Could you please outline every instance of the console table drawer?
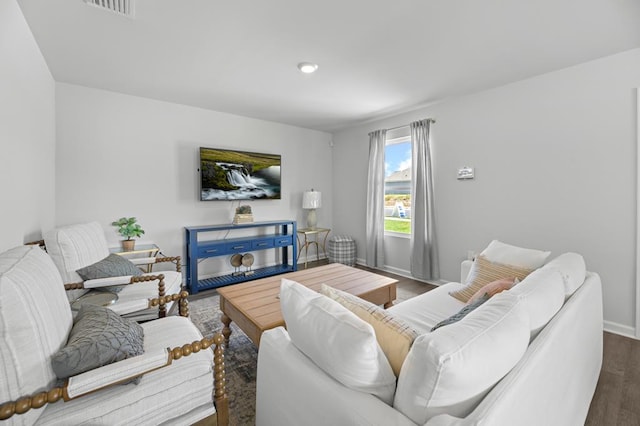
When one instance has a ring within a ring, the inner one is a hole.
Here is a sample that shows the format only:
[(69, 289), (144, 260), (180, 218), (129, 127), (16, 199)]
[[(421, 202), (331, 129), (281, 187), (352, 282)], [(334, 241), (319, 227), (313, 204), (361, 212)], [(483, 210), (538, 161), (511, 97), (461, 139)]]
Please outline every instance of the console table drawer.
[(197, 247), (197, 257), (200, 258), (219, 256), (225, 253), (225, 244), (215, 243), (213, 244), (209, 244), (201, 245)]
[(251, 242), (251, 249), (254, 250), (258, 250), (272, 248), (274, 247), (274, 240), (273, 238), (269, 238), (267, 239), (263, 239), (255, 240)]
[(294, 236), (291, 235), (287, 236), (282, 236), (274, 238), (274, 243), (275, 247), (281, 247), (288, 246), (293, 244), (293, 237)]
[(229, 253), (235, 253), (249, 251), (253, 248), (252, 247), (251, 241), (235, 241), (237, 242), (227, 243), (225, 246), (226, 251)]

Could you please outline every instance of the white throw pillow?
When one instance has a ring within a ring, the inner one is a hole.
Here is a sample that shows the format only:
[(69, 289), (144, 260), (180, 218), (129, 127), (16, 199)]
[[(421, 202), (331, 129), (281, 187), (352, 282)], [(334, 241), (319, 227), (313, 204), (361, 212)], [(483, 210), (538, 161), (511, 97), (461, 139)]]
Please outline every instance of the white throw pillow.
[(565, 299), (571, 296), (582, 284), (585, 280), (586, 274), (586, 265), (584, 259), (580, 254), (568, 252), (557, 257), (545, 265), (543, 269), (552, 268), (558, 270), (562, 276), (565, 293)]
[(373, 327), (337, 302), (294, 281), (282, 279), (280, 295), (281, 308), (288, 332), (294, 345), (324, 371), (333, 378), (349, 388), (374, 395), (389, 405), (393, 402), (396, 382), (396, 378), (386, 357), (377, 342)]
[(542, 266), (550, 255), (550, 251), (544, 251), (533, 249), (523, 248), (504, 243), (494, 239), (481, 253), (485, 258), (491, 262), (510, 265), (530, 269), (536, 269)]
[(559, 271), (553, 268), (541, 268), (531, 273), (521, 282), (516, 285), (509, 291), (516, 296), (523, 300), (523, 305), (528, 313), (530, 322), (531, 339), (535, 338), (551, 319), (561, 308), (564, 303), (564, 286), (562, 277)]
[(507, 291), (498, 294), (458, 322), (419, 336), (414, 342), (404, 363), (399, 377), (394, 403), (394, 407), (418, 424), (425, 424), (430, 418), (443, 413), (458, 417), (465, 417), (470, 413), (496, 383), (504, 377), (517, 363), (525, 352), (529, 343), (529, 323), (527, 314), (520, 300)]

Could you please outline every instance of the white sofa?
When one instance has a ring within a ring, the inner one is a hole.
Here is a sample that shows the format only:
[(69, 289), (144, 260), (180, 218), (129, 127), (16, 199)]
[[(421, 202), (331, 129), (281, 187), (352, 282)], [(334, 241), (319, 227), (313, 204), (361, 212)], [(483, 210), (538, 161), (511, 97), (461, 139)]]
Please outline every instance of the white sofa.
[[(423, 424), (431, 426), (456, 425), (560, 425), (564, 426), (584, 424), (601, 368), (603, 329), (601, 283), (598, 274), (586, 272), (582, 256), (571, 253), (561, 256), (531, 274), (511, 290), (498, 294), (459, 322), (431, 332), (431, 327), (459, 310), (465, 304), (448, 295), (449, 291), (461, 288), (463, 284), (452, 282), (388, 309), (393, 315), (411, 325), (418, 333), (399, 374), (393, 404), (387, 404), (371, 394), (346, 387), (326, 373), (296, 347), (287, 331), (281, 327), (265, 332), (261, 339), (258, 363), (256, 425), (408, 425)], [(438, 376), (439, 386), (450, 387), (462, 382), (460, 389), (446, 389), (459, 401), (448, 402), (445, 396), (434, 402), (433, 390), (424, 383), (433, 380), (429, 355), (437, 346), (436, 333), (450, 333), (454, 340), (479, 322), (483, 311), (494, 309), (499, 302), (510, 304), (513, 313), (502, 322), (503, 330), (495, 334), (499, 327), (487, 326), (460, 344), (457, 355), (449, 358), (451, 365), (441, 364), (438, 369), (454, 368), (453, 377)], [(484, 391), (474, 393), (469, 390), (491, 370), (502, 365), (494, 360), (516, 356), (513, 365), (506, 365), (506, 375), (487, 385)], [(462, 264), (462, 282), (467, 275), (470, 261)], [(483, 346), (464, 352), (484, 340)]]

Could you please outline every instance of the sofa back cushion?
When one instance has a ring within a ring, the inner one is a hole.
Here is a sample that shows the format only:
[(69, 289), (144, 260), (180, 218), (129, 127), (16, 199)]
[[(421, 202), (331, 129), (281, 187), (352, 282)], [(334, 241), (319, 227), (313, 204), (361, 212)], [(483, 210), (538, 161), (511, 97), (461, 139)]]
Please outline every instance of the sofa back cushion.
[(394, 403), (394, 407), (418, 424), (423, 424), (433, 416), (444, 413), (459, 417), (467, 416), (495, 384), (513, 368), (525, 352), (529, 342), (529, 321), (520, 299), (505, 291), (492, 298), (461, 321), (422, 335), (415, 340), (402, 368), (398, 381)]
[[(21, 246), (0, 254), (0, 365), (2, 372), (0, 382), (0, 402), (11, 401), (46, 389), (54, 384), (56, 377), (51, 365), (51, 356), (65, 345), (73, 321), (70, 308), (59, 273), (48, 255), (38, 246)], [(18, 424), (34, 424), (43, 410), (33, 410), (11, 419)]]
[(83, 281), (76, 271), (80, 269), (93, 264), (107, 257), (109, 253), (107, 242), (101, 225), (95, 222), (84, 224), (78, 224), (58, 228), (44, 234), (47, 251), (53, 260), (59, 271), (64, 283), (74, 283)]
[(545, 265), (544, 265), (543, 269), (554, 269), (560, 272), (563, 280), (565, 295), (565, 299), (569, 297), (584, 283), (586, 276), (586, 267), (584, 259), (580, 254), (568, 252), (557, 257)]
[(396, 378), (386, 357), (377, 342), (372, 326), (335, 301), (291, 280), (282, 279), (280, 298), (281, 309), (292, 343), (322, 370), (337, 381), (349, 388), (374, 395), (389, 405), (393, 402), (396, 382)]
[(561, 308), (564, 302), (564, 289), (563, 280), (560, 272), (553, 268), (542, 268), (533, 272), (522, 281), (513, 287), (509, 292), (522, 299), (524, 307), (529, 315), (531, 339), (535, 338), (538, 334)]

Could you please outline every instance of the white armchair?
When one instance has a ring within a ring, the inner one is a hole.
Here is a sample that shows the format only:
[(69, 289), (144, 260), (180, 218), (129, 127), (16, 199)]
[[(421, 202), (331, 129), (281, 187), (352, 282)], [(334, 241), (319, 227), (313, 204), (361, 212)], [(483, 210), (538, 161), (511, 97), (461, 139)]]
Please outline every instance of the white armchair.
[[(46, 249), (58, 269), (67, 289), (78, 289), (67, 293), (71, 302), (95, 288), (117, 285), (125, 285), (118, 295), (118, 299), (108, 307), (120, 315), (139, 321), (142, 321), (166, 316), (174, 301), (164, 299), (165, 294), (178, 294), (182, 289), (182, 276), (180, 266), (180, 257), (168, 257), (156, 258), (155, 262), (171, 262), (175, 264), (175, 271), (162, 271), (162, 273), (146, 273), (140, 276), (126, 276), (84, 281), (76, 271), (100, 261), (110, 254), (102, 226), (96, 222), (60, 227), (44, 234), (44, 240)], [(180, 310), (187, 310), (186, 298), (181, 300)], [(151, 306), (149, 299), (159, 298), (159, 304)], [(151, 260), (145, 258), (145, 263)], [(188, 315), (184, 311), (181, 315)]]
[[(144, 353), (73, 376), (62, 382), (56, 376), (52, 362), (54, 355), (67, 345), (71, 330), (77, 331), (59, 273), (50, 257), (41, 248), (21, 246), (0, 254), (0, 371), (0, 422), (12, 425), (55, 425), (88, 424), (128, 425), (187, 424), (216, 421), (222, 426), (228, 423), (228, 402), (225, 389), (223, 336), (217, 333), (213, 338), (204, 338), (187, 317), (173, 316), (139, 324), (124, 321), (144, 330)], [(136, 377), (141, 377), (137, 384), (129, 382)]]

